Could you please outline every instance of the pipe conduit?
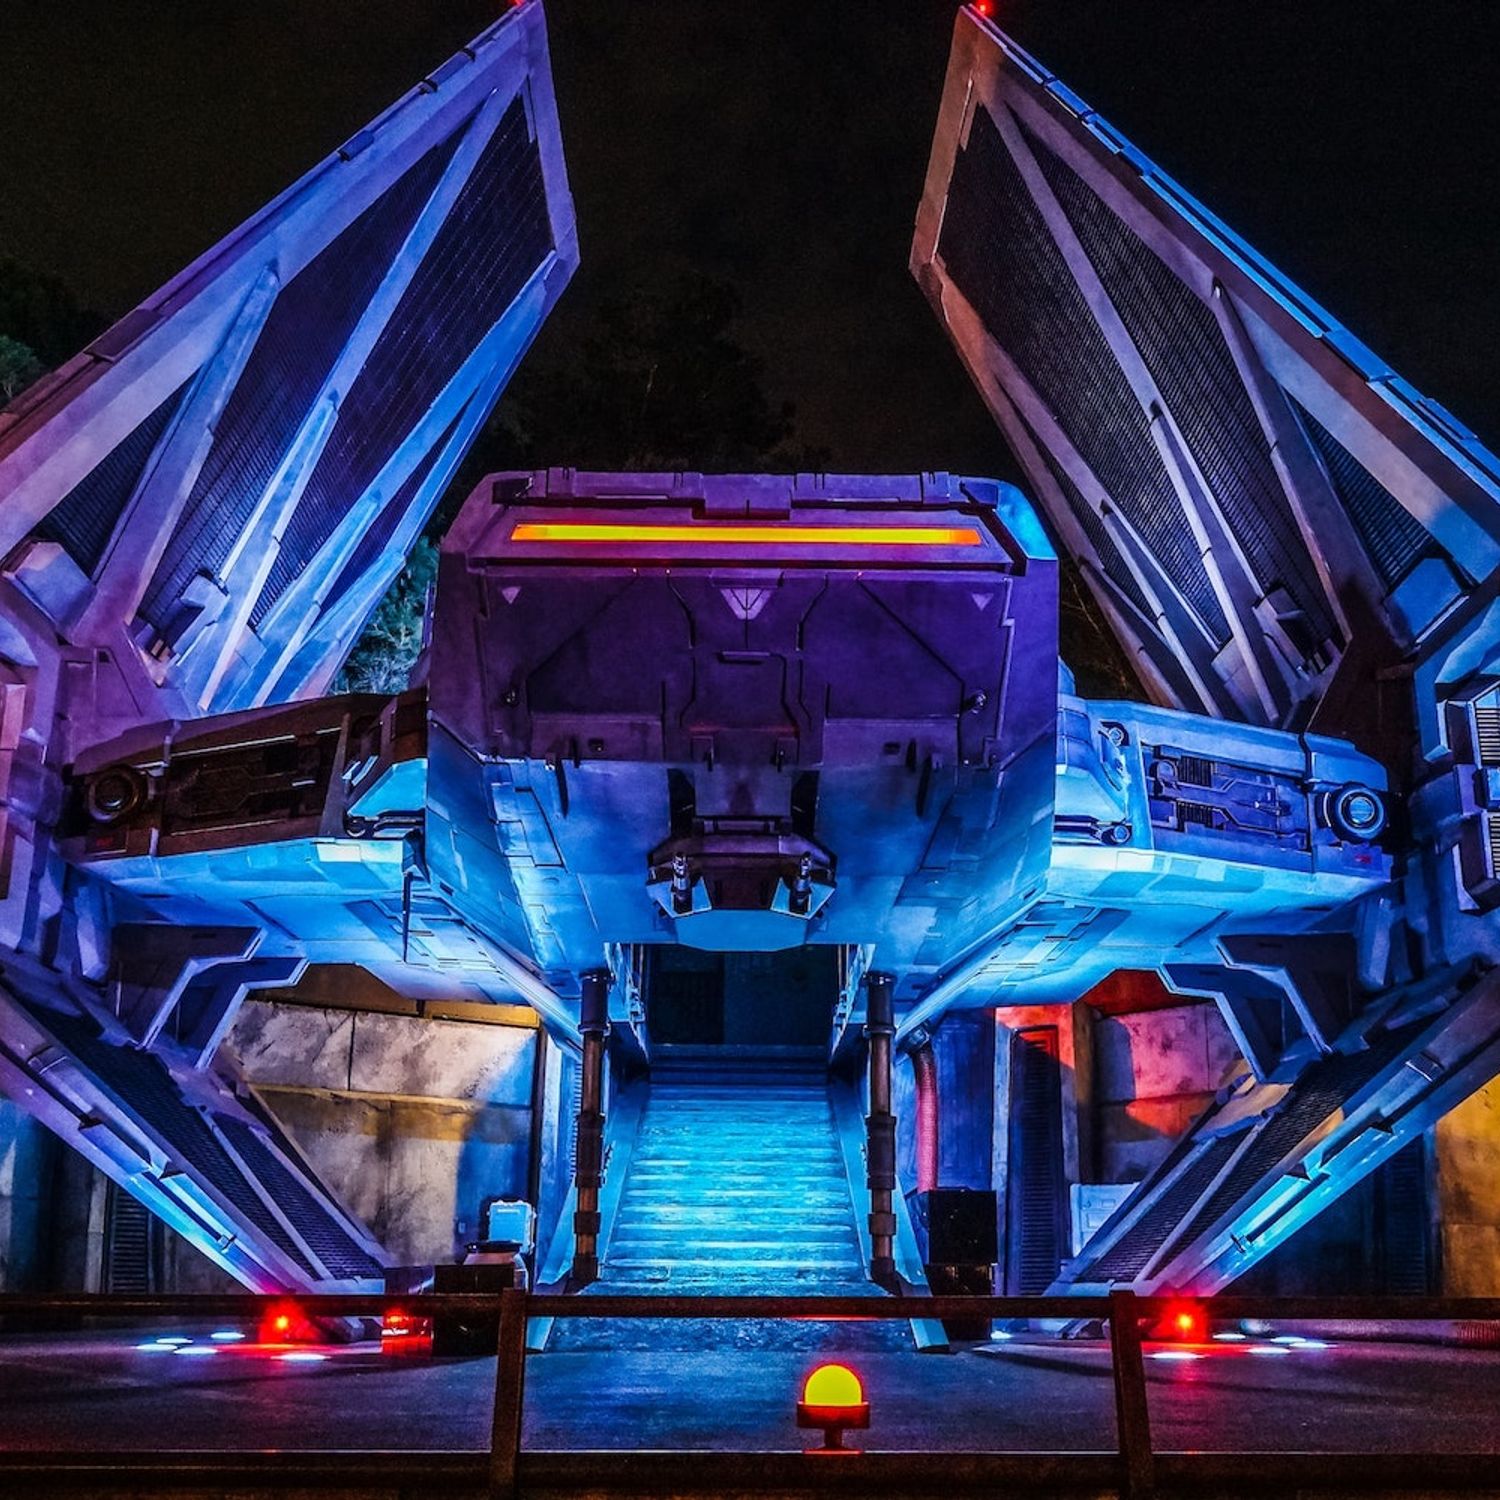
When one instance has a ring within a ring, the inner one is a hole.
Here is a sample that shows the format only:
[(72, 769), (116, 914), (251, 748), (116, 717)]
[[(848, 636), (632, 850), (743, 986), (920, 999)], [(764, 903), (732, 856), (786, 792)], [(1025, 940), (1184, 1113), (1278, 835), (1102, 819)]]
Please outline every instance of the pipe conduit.
[(938, 1187), (939, 1169), (939, 1099), (936, 1061), (931, 1042), (927, 1040), (910, 1050), (915, 1085), (916, 1109), (915, 1149), (916, 1161), (916, 1186), (918, 1192), (926, 1192)]

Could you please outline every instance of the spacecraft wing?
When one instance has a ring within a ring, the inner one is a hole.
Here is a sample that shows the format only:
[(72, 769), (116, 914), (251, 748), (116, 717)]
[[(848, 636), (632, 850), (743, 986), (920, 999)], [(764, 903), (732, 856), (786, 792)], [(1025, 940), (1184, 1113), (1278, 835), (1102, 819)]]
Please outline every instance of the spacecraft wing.
[(0, 414), (0, 552), (10, 553), (7, 575), (78, 646), (106, 649), (165, 691), (168, 700), (140, 718), (223, 710), (316, 693), (325, 687), (417, 537), (423, 523), (576, 263), (576, 239), (552, 94), (542, 13), (535, 1), (519, 6), (57, 372)]
[[(960, 13), (911, 265), (1018, 459), (1036, 496), (1159, 703), (1257, 723), (1316, 727), (1372, 746), (1377, 724), (1388, 737), (1405, 687), (1369, 690), (1380, 668), (1411, 654), (1441, 653), (1500, 562), (1500, 462), (1445, 411), (1406, 383), (1057, 80), (971, 8)], [(1430, 756), (1440, 735), (1431, 704), (1417, 703), (1418, 727)]]

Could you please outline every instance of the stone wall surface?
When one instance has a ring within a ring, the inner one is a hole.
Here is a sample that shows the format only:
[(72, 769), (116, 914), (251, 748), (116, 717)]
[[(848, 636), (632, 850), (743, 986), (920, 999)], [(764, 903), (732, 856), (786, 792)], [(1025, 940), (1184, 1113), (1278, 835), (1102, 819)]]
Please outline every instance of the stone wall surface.
[(1140, 1181), (1206, 1107), (1239, 1058), (1234, 1042), (1216, 1007), (1209, 1003), (1192, 1003), (1177, 1007), (1099, 1018), (1094, 1027), (1095, 1172), (1099, 1182)]
[(526, 1197), (530, 1167), (532, 1074), (537, 1032), (528, 1028), (254, 1001), (246, 1003), (225, 1045), (233, 1058), (333, 1192), (401, 1263), (450, 1260), (482, 1232), (481, 1209), (489, 1197)]
[(1441, 1244), (1442, 1292), (1455, 1296), (1500, 1296), (1500, 1082), (1497, 1078), (1445, 1116), (1436, 1126), (1436, 1178)]

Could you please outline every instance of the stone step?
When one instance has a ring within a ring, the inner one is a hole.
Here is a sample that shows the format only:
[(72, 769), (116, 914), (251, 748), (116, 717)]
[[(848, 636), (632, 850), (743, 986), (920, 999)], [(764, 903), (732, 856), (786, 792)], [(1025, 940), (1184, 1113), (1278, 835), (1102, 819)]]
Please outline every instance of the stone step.
[(646, 1246), (611, 1248), (606, 1258), (611, 1267), (640, 1270), (668, 1267), (714, 1267), (727, 1277), (753, 1278), (767, 1270), (792, 1268), (826, 1276), (853, 1277), (863, 1273), (859, 1258), (836, 1248), (820, 1248), (809, 1252), (781, 1245), (762, 1247), (751, 1254), (737, 1248), (724, 1250), (713, 1247), (660, 1247)]
[[(622, 1217), (638, 1214), (651, 1214), (691, 1208), (726, 1212), (745, 1220), (765, 1214), (775, 1200), (772, 1194), (755, 1192), (705, 1194), (699, 1191), (663, 1192), (652, 1190), (649, 1194), (632, 1191), (624, 1196), (619, 1212)], [(851, 1211), (847, 1196), (827, 1194), (796, 1206), (799, 1213), (849, 1218)]]
[(633, 1202), (627, 1199), (619, 1211), (618, 1224), (641, 1222), (744, 1225), (778, 1223), (825, 1223), (847, 1224), (850, 1216), (846, 1205), (828, 1204), (812, 1207), (798, 1204), (788, 1205), (705, 1204), (694, 1202), (647, 1204)]

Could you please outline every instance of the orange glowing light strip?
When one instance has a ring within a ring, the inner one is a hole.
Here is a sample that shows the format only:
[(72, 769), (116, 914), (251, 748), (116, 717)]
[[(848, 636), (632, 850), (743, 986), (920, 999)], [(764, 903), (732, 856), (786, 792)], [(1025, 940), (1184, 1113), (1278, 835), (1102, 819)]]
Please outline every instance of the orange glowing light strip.
[(639, 544), (660, 543), (879, 546), (936, 546), (971, 547), (983, 545), (980, 533), (973, 528), (897, 527), (834, 525), (825, 526), (727, 525), (640, 525), (597, 523), (520, 523), (511, 531), (511, 542), (582, 542)]

